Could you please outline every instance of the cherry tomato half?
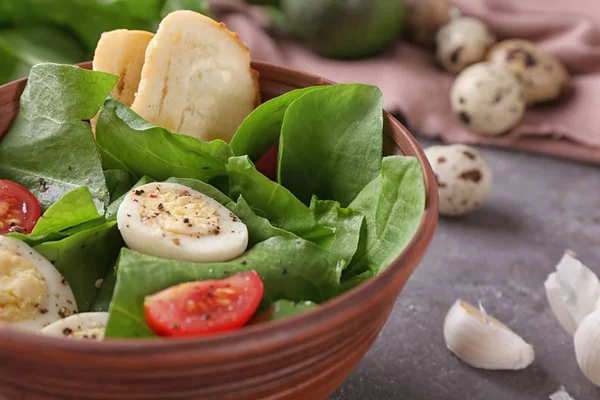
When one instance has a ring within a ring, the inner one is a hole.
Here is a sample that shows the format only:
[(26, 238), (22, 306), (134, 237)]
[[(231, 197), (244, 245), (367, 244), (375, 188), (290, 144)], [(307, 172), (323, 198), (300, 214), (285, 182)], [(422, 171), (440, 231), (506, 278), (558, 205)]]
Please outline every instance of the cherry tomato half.
[(278, 150), (278, 143), (276, 143), (257, 161), (256, 166), (257, 170), (272, 180), (277, 181)]
[(256, 311), (262, 299), (264, 289), (261, 277), (254, 271), (237, 274), (225, 279), (200, 281), (183, 283), (166, 289), (145, 298), (144, 305), (146, 322), (152, 331), (160, 336), (178, 337), (189, 336), (197, 336), (234, 330), (241, 327), (247, 323)]
[(0, 180), (0, 234), (12, 232), (27, 233), (31, 232), (36, 222), (41, 217), (41, 208), (39, 200), (26, 188), (14, 182), (7, 180)]

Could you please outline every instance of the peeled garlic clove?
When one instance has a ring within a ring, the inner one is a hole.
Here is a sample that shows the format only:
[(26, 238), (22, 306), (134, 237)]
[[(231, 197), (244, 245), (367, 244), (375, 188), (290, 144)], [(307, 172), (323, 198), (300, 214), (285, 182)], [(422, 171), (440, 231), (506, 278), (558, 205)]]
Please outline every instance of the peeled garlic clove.
[(549, 396), (549, 400), (575, 400), (569, 394), (563, 386), (561, 386), (558, 391), (555, 392)]
[(446, 316), (444, 324), (444, 336), (446, 344), (449, 350), (466, 363), (474, 367), (492, 370), (516, 370), (525, 368), (533, 362), (535, 356), (534, 349), (518, 335), (500, 321), (488, 315), (480, 304), (480, 310), (468, 303), (459, 299), (453, 305)]
[(556, 268), (557, 272), (550, 274), (544, 284), (547, 298), (554, 313), (560, 324), (573, 336), (580, 322), (600, 305), (600, 281), (595, 273), (575, 258), (575, 254), (569, 251), (567, 251), (562, 258)]
[(596, 386), (600, 386), (600, 310), (597, 310), (592, 313), (588, 314), (580, 323), (574, 335), (574, 344), (576, 357), (579, 367), (587, 378)]
[(577, 328), (577, 324), (574, 319), (571, 313), (566, 306), (563, 300), (563, 289), (559, 280), (557, 273), (551, 273), (544, 283), (547, 298), (554, 315), (565, 330), (573, 336)]

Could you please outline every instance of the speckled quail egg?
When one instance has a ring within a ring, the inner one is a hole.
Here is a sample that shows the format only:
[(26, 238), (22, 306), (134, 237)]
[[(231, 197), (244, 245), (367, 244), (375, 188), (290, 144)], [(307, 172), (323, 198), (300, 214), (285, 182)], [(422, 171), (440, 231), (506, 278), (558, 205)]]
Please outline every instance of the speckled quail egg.
[(488, 50), (496, 41), (495, 37), (488, 28), (486, 24), (476, 18), (468, 17), (460, 17), (453, 20), (438, 31), (437, 36), (437, 47), (436, 58), (439, 64), (443, 66), (447, 71), (454, 73), (458, 73), (470, 65), (484, 60)]
[(432, 49), (436, 43), (436, 36), (439, 29), (450, 21), (450, 4), (449, 0), (416, 0), (409, 4), (409, 15), (406, 21), (407, 36), (413, 42)]
[(516, 125), (523, 117), (526, 106), (523, 90), (517, 78), (505, 67), (489, 63), (479, 63), (467, 68), (455, 79), (451, 91), (451, 104), (453, 110), (461, 120), (475, 131), (482, 134), (494, 136), (504, 133)]
[(524, 40), (514, 39), (500, 42), (490, 49), (487, 56), (487, 61), (505, 66), (513, 72), (522, 85), (524, 91), (526, 103), (530, 105), (536, 103), (554, 100), (570, 88), (571, 81), (569, 73), (563, 64), (556, 58), (540, 49), (534, 43)]
[(454, 145), (447, 145), (433, 146), (426, 149), (425, 153), (434, 171), (438, 185), (439, 199), (439, 210), (441, 216), (457, 216), (466, 214), (476, 209), (487, 198), (492, 186), (492, 172), (488, 164), (479, 151), (468, 146), (458, 144)]

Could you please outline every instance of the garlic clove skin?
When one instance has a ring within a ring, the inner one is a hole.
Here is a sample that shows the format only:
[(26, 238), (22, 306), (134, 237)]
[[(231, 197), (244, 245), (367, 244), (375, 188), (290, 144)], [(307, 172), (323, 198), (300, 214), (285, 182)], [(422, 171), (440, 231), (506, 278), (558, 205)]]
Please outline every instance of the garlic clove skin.
[(579, 367), (586, 377), (596, 386), (600, 386), (600, 310), (596, 310), (588, 315), (582, 320), (577, 329), (574, 336), (574, 344), (576, 357)]
[(464, 362), (474, 367), (491, 370), (517, 370), (525, 368), (533, 362), (535, 355), (533, 347), (500, 321), (486, 313), (481, 304), (479, 309), (472, 305), (459, 299), (454, 304), (447, 313), (444, 323), (444, 339), (449, 350)]
[(578, 260), (573, 252), (567, 250), (556, 267), (556, 272), (549, 275), (547, 279), (544, 283), (547, 299), (557, 319), (564, 329), (572, 335), (574, 334), (580, 322), (589, 314), (595, 310), (600, 306), (600, 281), (595, 273)]
[(551, 273), (544, 283), (545, 290), (547, 299), (554, 314), (558, 321), (569, 334), (574, 335), (577, 328), (577, 324), (569, 310), (567, 308), (563, 300), (563, 291), (557, 273)]

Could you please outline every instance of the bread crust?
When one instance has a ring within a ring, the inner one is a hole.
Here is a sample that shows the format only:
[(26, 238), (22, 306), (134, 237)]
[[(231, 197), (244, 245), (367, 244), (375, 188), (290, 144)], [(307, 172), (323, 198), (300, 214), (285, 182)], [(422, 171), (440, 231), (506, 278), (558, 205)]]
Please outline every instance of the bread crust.
[[(259, 106), (261, 103), (260, 80), (260, 73), (256, 70), (250, 67), (249, 71), (253, 78), (256, 93), (255, 102), (255, 108)], [(225, 23), (221, 22), (219, 24), (220, 28), (226, 31), (238, 44), (242, 48), (246, 51), (250, 57), (250, 51), (246, 44), (240, 39), (239, 34), (228, 29)]]
[(155, 36), (148, 46), (138, 92), (131, 108), (147, 120), (175, 132), (187, 134), (206, 141), (217, 139), (229, 141), (243, 120), (260, 102), (259, 74), (251, 67), (250, 52), (237, 33), (231, 32), (225, 25), (195, 12), (182, 10), (171, 13), (163, 19)]
[(150, 32), (135, 30), (120, 29), (103, 33), (100, 38), (96, 48), (92, 65), (93, 70), (110, 73), (119, 76), (119, 80), (111, 92), (112, 97), (128, 106), (132, 105), (138, 87), (145, 58), (146, 48), (154, 36), (154, 34)]

